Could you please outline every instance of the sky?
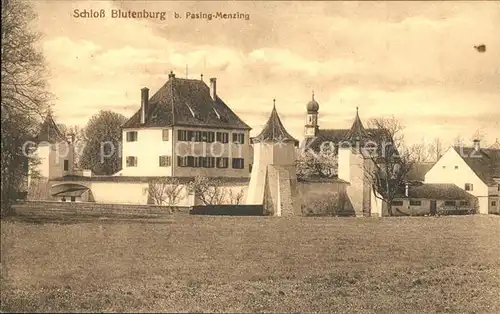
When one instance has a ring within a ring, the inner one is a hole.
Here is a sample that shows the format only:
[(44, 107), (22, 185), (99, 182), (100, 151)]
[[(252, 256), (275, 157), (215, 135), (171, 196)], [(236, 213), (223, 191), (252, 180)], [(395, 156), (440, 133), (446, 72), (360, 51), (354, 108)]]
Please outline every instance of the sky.
[[(481, 2), (450, 1), (434, 2), (267, 2), (255, 1), (233, 2), (131, 1), (33, 1), (38, 17), (33, 26), (43, 34), (41, 45), (50, 70), (50, 90), (54, 95), (54, 112), (58, 123), (84, 126), (90, 117), (101, 109), (116, 111), (129, 117), (140, 108), (140, 89), (145, 86), (153, 93), (167, 81), (170, 70), (178, 77), (199, 78), (202, 73), (207, 83), (209, 77), (217, 77), (217, 94), (253, 129), (250, 135), (257, 135), (269, 117), (275, 97), (276, 107), (287, 130), (299, 139), (303, 138), (306, 109), (313, 90), (319, 105), (319, 128), (350, 128), (358, 106), (361, 119), (366, 124), (369, 119), (395, 116), (405, 127), (405, 139), (409, 144), (440, 138), (446, 146), (459, 137), (471, 142), (474, 133), (482, 134), (484, 144), (493, 144), (500, 134), (500, 2), (491, 1)], [(110, 10), (166, 12), (166, 19), (112, 19)], [(235, 13), (248, 14), (250, 19), (185, 19), (187, 13)], [(74, 18), (75, 10), (105, 10), (106, 18)], [(480, 53), (473, 46), (486, 44), (486, 52)], [(174, 19), (175, 12), (183, 18)]]

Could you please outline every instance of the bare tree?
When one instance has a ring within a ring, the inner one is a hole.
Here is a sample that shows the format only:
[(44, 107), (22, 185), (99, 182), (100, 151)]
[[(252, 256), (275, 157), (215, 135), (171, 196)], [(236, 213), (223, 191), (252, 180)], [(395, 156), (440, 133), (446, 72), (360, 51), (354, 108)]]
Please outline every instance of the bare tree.
[(229, 188), (228, 190), (229, 190), (228, 195), (230, 203), (234, 205), (238, 205), (241, 204), (242, 201), (244, 196), (244, 191), (242, 187), (238, 192), (236, 192)]
[(443, 154), (443, 146), (442, 142), (439, 138), (435, 138), (429, 145), (428, 148), (428, 152), (430, 156), (430, 159), (436, 161), (440, 159)]
[(201, 200), (204, 205), (217, 205), (222, 204), (227, 195), (227, 190), (223, 187), (222, 183), (219, 179), (196, 176), (194, 180), (188, 184), (188, 190)]
[(298, 178), (305, 178), (313, 176), (328, 178), (332, 177), (337, 174), (338, 160), (336, 154), (333, 152), (321, 152), (317, 153), (309, 150), (298, 152), (297, 156), (296, 165), (296, 172)]
[(369, 122), (370, 126), (377, 130), (371, 139), (375, 144), (376, 149), (366, 150), (362, 154), (370, 161), (364, 172), (367, 180), (371, 183), (374, 195), (385, 203), (387, 207), (389, 216), (393, 216), (392, 209), (392, 202), (404, 185), (405, 180), (409, 172), (418, 158), (421, 147), (415, 147), (405, 148), (402, 134), (403, 126), (394, 118), (388, 119), (374, 119)]
[(410, 150), (412, 150), (414, 154), (415, 162), (417, 163), (421, 163), (428, 162), (432, 157), (431, 158), (431, 153), (428, 147), (423, 143), (418, 143), (420, 144), (414, 144), (410, 146)]
[(158, 177), (152, 180), (149, 185), (148, 192), (149, 195), (156, 205), (162, 205), (173, 206), (177, 205), (182, 198), (182, 192), (184, 187), (177, 178)]
[(30, 23), (36, 16), (29, 2), (16, 0), (2, 0), (1, 57), (1, 129), (2, 133), (1, 154), (1, 192), (2, 214), (9, 212), (11, 204), (20, 188), (26, 181), (31, 158), (23, 152), (23, 145), (35, 135), (37, 126), (48, 109), (48, 100), (50, 95), (46, 90), (46, 83), (47, 73), (43, 55), (36, 47), (40, 35), (30, 29)]

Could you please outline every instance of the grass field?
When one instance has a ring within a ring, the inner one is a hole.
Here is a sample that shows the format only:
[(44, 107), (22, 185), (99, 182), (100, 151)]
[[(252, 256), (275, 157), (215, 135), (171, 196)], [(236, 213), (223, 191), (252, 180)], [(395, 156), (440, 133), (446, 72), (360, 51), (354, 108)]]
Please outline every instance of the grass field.
[(118, 222), (104, 221), (64, 224), (43, 223), (39, 224), (16, 221), (1, 221), (2, 286), (1, 299), (2, 311), (39, 311), (172, 312), (265, 312), (420, 313), (437, 312), (470, 313), (500, 313), (500, 217), (489, 216), (400, 218), (305, 218), (174, 216), (168, 219), (148, 223), (127, 221)]

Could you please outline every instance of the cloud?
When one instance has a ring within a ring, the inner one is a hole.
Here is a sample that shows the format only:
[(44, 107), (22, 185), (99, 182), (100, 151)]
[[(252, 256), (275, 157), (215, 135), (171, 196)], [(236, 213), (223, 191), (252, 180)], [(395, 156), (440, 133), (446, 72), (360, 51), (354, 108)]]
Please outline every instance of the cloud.
[[(53, 74), (50, 90), (57, 95), (56, 108), (61, 118), (76, 119), (76, 111), (83, 121), (101, 107), (133, 114), (133, 106), (139, 106), (139, 89), (145, 85), (154, 92), (167, 80), (170, 69), (183, 78), (188, 64), (189, 78), (217, 76), (221, 96), (248, 124), (259, 126), (265, 122), (272, 107), (272, 99), (276, 97), (278, 111), (291, 132), (300, 135), (303, 131), (304, 109), (313, 88), (320, 105), (320, 125), (325, 128), (349, 127), (357, 105), (363, 119), (381, 115), (394, 115), (409, 125), (408, 129), (420, 135), (427, 130), (437, 130), (448, 136), (461, 128), (474, 128), (482, 122), (491, 123), (487, 116), (498, 117), (500, 74), (500, 40), (496, 31), (500, 26), (500, 4), (492, 2), (474, 4), (463, 2), (426, 4), (417, 2), (209, 2), (170, 2), (166, 9), (164, 2), (109, 2), (57, 2), (37, 2), (40, 28), (45, 34), (44, 51)], [(136, 20), (90, 20), (76, 19), (71, 16), (72, 9), (112, 9), (160, 11), (167, 10), (168, 21)], [(171, 20), (173, 12), (238, 12), (251, 14), (250, 21)], [(487, 45), (487, 53), (480, 54), (472, 47), (480, 42)], [(437, 127), (444, 111), (448, 114), (447, 128)], [(476, 119), (468, 119), (472, 114)]]

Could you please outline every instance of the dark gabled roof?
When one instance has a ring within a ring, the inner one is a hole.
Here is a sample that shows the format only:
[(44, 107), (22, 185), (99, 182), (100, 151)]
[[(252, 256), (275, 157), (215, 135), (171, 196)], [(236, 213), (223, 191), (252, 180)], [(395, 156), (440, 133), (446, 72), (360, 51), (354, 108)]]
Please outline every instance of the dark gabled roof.
[(59, 129), (54, 121), (51, 113), (49, 112), (44, 120), (40, 126), (39, 132), (37, 136), (35, 137), (35, 141), (39, 143), (44, 141), (52, 144), (63, 141), (66, 141), (66, 139), (62, 132)]
[[(424, 184), (419, 186), (408, 189), (408, 198), (413, 199), (420, 199), (443, 200), (468, 200), (473, 198), (473, 196), (454, 184)], [(405, 198), (404, 194), (401, 194), (396, 197), (399, 198)]]
[(350, 129), (319, 129), (315, 137), (311, 138), (306, 138), (305, 147), (319, 152), (322, 144), (326, 142), (331, 142), (337, 146), (344, 143), (350, 143), (354, 148), (358, 140), (361, 147), (367, 142), (372, 141), (377, 143), (381, 140), (390, 137), (388, 134), (383, 134), (384, 130), (380, 129), (366, 128), (363, 125), (359, 116), (359, 112), (357, 107), (356, 116)]
[(260, 134), (252, 138), (252, 143), (261, 142), (293, 142), (298, 145), (298, 140), (297, 140), (287, 132), (280, 119), (275, 106), (273, 106), (273, 109), (269, 118)]
[(306, 138), (305, 143), (305, 147), (313, 150), (314, 151), (320, 151), (322, 143), (329, 142), (336, 144), (340, 143), (346, 135), (349, 130), (347, 129), (327, 129), (321, 130), (321, 129), (317, 131), (316, 137), (310, 138)]
[(406, 177), (406, 181), (421, 181), (421, 182), (425, 181), (425, 174), (434, 166), (435, 162), (424, 162), (420, 163), (415, 163), (411, 169), (408, 173)]
[(121, 127), (126, 128), (159, 127), (181, 126), (191, 126), (250, 130), (251, 128), (236, 115), (224, 102), (220, 97), (216, 96), (215, 102), (210, 95), (210, 88), (201, 80), (176, 78), (172, 74), (169, 79), (149, 100), (148, 109), (146, 113), (146, 123), (141, 125), (140, 118), (140, 109)]
[(466, 147), (454, 146), (455, 151), (459, 154), (471, 169), (485, 184), (489, 185), (493, 185), (497, 184), (493, 178), (500, 178), (500, 149), (493, 149), (489, 148), (476, 150), (472, 147)]
[[(354, 144), (355, 140), (347, 139), (351, 136), (349, 136), (350, 129), (326, 129), (322, 130), (320, 129), (317, 133), (316, 137), (310, 138), (306, 138), (305, 145), (306, 148), (310, 148), (314, 151), (319, 151), (323, 143), (331, 142), (337, 146), (344, 142), (348, 142)], [(384, 131), (383, 130), (377, 129), (364, 129), (362, 140), (360, 145), (363, 145), (363, 143), (372, 139), (377, 142), (380, 137), (378, 134)]]

